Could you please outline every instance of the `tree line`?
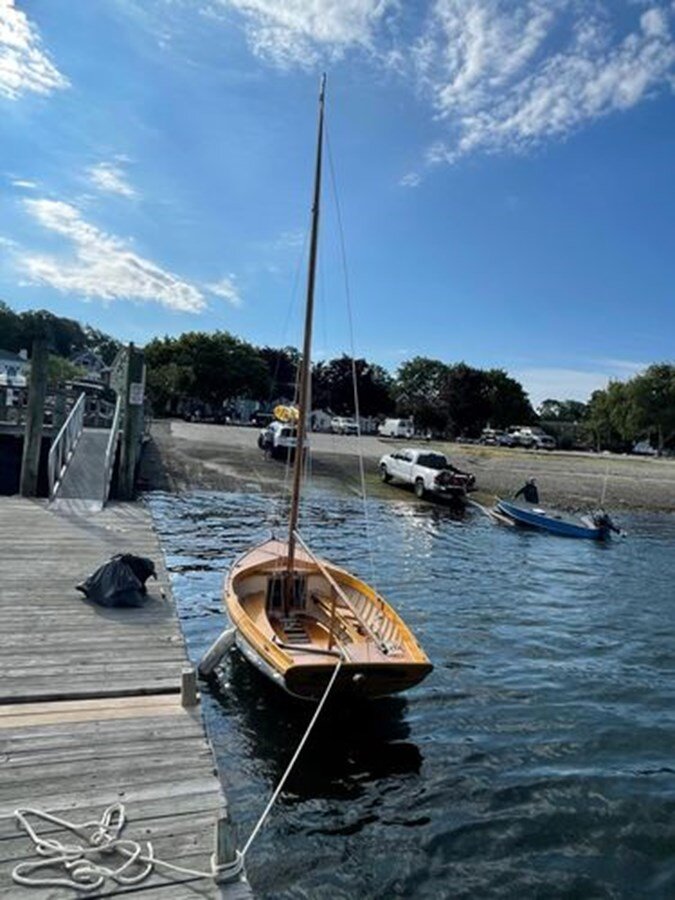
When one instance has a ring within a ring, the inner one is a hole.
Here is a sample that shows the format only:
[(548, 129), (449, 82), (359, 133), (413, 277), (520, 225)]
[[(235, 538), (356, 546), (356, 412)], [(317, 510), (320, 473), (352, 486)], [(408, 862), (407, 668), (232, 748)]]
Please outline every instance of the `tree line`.
[(83, 325), (75, 320), (58, 316), (46, 310), (31, 310), (20, 313), (14, 312), (5, 301), (0, 300), (0, 348), (17, 353), (24, 349), (30, 354), (33, 340), (37, 337), (46, 339), (50, 352), (59, 357), (67, 359), (80, 350), (88, 349), (97, 352), (107, 366), (111, 363), (122, 345), (120, 341), (88, 325)]
[[(629, 450), (638, 439), (652, 440), (660, 451), (675, 439), (675, 366), (665, 363), (653, 365), (627, 382), (611, 381), (606, 389), (594, 392), (589, 401), (546, 399), (535, 412), (522, 385), (500, 368), (480, 369), (461, 362), (451, 364), (421, 356), (402, 363), (395, 376), (371, 361), (344, 356), (314, 363), (312, 374), (312, 406), (345, 416), (355, 415), (355, 382), (360, 415), (413, 417), (416, 427), (443, 436), (477, 438), (486, 426), (498, 428), (539, 423), (557, 437), (561, 446), (590, 446), (596, 449)], [(293, 400), (300, 353), (294, 348), (257, 347), (225, 332), (191, 332), (176, 338), (155, 339), (146, 346), (149, 394), (157, 414), (175, 414), (187, 397), (219, 407), (240, 396), (266, 404), (282, 399)]]
[(660, 453), (675, 443), (675, 365), (668, 363), (657, 363), (626, 381), (611, 380), (605, 389), (594, 391), (588, 402), (547, 400), (542, 403), (538, 410), (542, 424), (562, 441), (571, 437), (597, 450), (630, 451), (637, 442), (646, 441)]
[[(480, 369), (461, 362), (451, 364), (420, 356), (403, 363), (394, 377), (378, 364), (345, 356), (313, 364), (312, 405), (346, 417), (355, 414), (354, 374), (361, 416), (396, 416), (414, 418), (417, 428), (441, 435), (476, 438), (487, 424), (494, 428), (540, 423), (564, 446), (579, 445), (618, 451), (630, 450), (636, 441), (650, 440), (659, 452), (675, 443), (675, 365), (658, 362), (625, 382), (611, 381), (606, 389), (595, 391), (588, 401), (546, 399), (535, 412), (521, 384), (501, 369)], [(266, 406), (282, 398), (293, 401), (299, 360), (297, 348), (257, 347), (227, 332), (188, 332), (176, 338), (156, 338), (146, 345), (147, 390), (155, 415), (176, 415), (188, 400), (221, 408), (237, 398), (247, 398)], [(46, 337), (52, 357), (51, 366), (55, 378), (72, 377), (66, 361), (81, 349), (92, 349), (109, 365), (122, 345), (116, 339), (94, 328), (43, 310), (17, 313), (0, 300), (0, 348), (15, 352), (30, 350), (34, 337)]]
[(49, 365), (48, 376), (50, 384), (57, 384), (81, 375), (82, 370), (70, 363), (70, 358), (78, 352), (86, 349), (97, 353), (107, 366), (111, 363), (122, 345), (119, 341), (96, 329), (72, 319), (57, 316), (47, 310), (32, 310), (18, 313), (11, 309), (4, 301), (0, 300), (0, 349), (17, 353), (25, 350), (30, 358), (34, 339), (38, 338), (46, 340), (49, 353)]
[[(537, 417), (522, 386), (501, 369), (481, 370), (462, 363), (448, 365), (438, 360), (417, 357), (403, 364), (394, 378), (382, 367), (365, 359), (344, 356), (314, 363), (312, 371), (312, 407), (329, 410), (336, 415), (355, 415), (357, 396), (359, 413), (363, 416), (398, 416), (414, 418), (417, 427), (441, 434), (477, 437), (488, 422), (495, 427), (536, 422)], [(195, 399), (214, 407), (226, 406), (236, 398), (247, 398), (265, 404), (294, 397), (299, 355), (295, 348), (258, 347), (225, 332), (191, 332), (175, 338), (167, 337), (151, 341), (145, 349), (148, 372), (148, 391), (156, 414), (177, 414), (188, 399)]]

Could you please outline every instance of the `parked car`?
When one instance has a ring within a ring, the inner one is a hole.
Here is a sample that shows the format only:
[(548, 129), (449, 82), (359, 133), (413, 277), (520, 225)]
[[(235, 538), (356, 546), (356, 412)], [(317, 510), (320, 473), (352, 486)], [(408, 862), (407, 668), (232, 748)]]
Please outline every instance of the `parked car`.
[(388, 437), (410, 439), (414, 436), (414, 425), (412, 419), (388, 418), (378, 427), (378, 434), (384, 437)]
[(551, 436), (547, 434), (539, 426), (513, 426), (508, 430), (516, 444), (526, 448), (552, 450), (556, 449), (556, 440)]
[(297, 429), (295, 425), (284, 423), (277, 421), (273, 421), (261, 430), (258, 439), (258, 447), (274, 458), (285, 458), (292, 455), (297, 445)]
[(359, 428), (357, 423), (353, 418), (339, 417), (333, 417), (331, 420), (331, 431), (336, 434), (344, 434), (357, 435), (359, 432)]
[(631, 450), (631, 453), (636, 455), (651, 456), (658, 456), (658, 450), (652, 446), (648, 440), (643, 440), (634, 444)]
[(389, 482), (394, 479), (412, 486), (417, 497), (422, 498), (428, 494), (444, 497), (458, 498), (464, 496), (470, 491), (475, 489), (475, 477), (471, 474), (460, 470), (452, 465), (444, 454), (424, 448), (405, 448), (382, 456), (379, 462), (379, 469), (382, 481)]
[(515, 441), (512, 435), (505, 431), (500, 429), (485, 428), (482, 432), (479, 442), (485, 445), (494, 446), (514, 446)]

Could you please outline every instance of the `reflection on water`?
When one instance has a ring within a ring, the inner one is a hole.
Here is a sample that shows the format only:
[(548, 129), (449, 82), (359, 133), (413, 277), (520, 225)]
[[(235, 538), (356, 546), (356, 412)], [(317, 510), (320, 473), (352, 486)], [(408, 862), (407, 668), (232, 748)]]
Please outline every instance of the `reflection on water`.
[[(301, 767), (291, 774), (285, 789), (286, 799), (311, 798), (319, 795), (347, 798), (361, 795), (363, 783), (393, 774), (419, 771), (422, 759), (418, 748), (405, 740), (411, 729), (405, 720), (406, 700), (401, 697), (393, 697), (360, 706), (345, 708), (338, 702), (328, 702), (305, 748)], [(264, 765), (270, 784), (276, 784), (284, 773), (290, 755), (302, 738), (313, 709), (286, 696), (234, 651), (231, 655), (221, 676), (221, 691), (216, 696), (226, 716), (236, 709), (240, 714), (239, 720), (248, 753)], [(288, 753), (280, 753), (280, 748), (285, 748)]]
[[(317, 494), (308, 506), (302, 528), (316, 550), (373, 582), (404, 616), (436, 666), (425, 683), (404, 695), (353, 709), (328, 706), (247, 861), (248, 876), (259, 896), (281, 898), (663, 897), (675, 897), (675, 617), (672, 600), (674, 520), (666, 515), (620, 516), (631, 537), (605, 546), (498, 528), (477, 513), (457, 516), (452, 509), (408, 502), (368, 503), (366, 519), (360, 502)], [(234, 558), (278, 523), (283, 504), (263, 496), (204, 493), (180, 497), (152, 494), (150, 502), (164, 546), (190, 654), (196, 662), (225, 624), (221, 602), (223, 577)], [(225, 660), (222, 689), (204, 693), (204, 708), (226, 791), (244, 842), (286, 767), (313, 711), (285, 696), (232, 651)]]

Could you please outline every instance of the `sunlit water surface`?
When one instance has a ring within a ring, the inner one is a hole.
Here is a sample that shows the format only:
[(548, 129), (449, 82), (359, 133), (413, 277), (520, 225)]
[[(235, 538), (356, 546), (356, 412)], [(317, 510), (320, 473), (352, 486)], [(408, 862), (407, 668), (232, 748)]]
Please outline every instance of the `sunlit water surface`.
[[(376, 702), (361, 710), (328, 709), (246, 860), (249, 879), (257, 895), (268, 898), (576, 898), (675, 898), (675, 518), (662, 515), (621, 515), (628, 537), (604, 545), (500, 528), (473, 510), (459, 517), (449, 509), (414, 502), (402, 491), (400, 501), (367, 503), (315, 493), (306, 510), (301, 529), (316, 550), (372, 582), (392, 603), (415, 632), (436, 667), (426, 682), (401, 697)], [(191, 658), (196, 662), (226, 624), (221, 603), (223, 577), (234, 558), (272, 529), (283, 512), (277, 500), (254, 494), (197, 493), (180, 497), (154, 493), (148, 498), (162, 541)], [(241, 845), (251, 831), (305, 729), (312, 708), (285, 698), (232, 650), (225, 662), (222, 691), (203, 692), (204, 709)]]

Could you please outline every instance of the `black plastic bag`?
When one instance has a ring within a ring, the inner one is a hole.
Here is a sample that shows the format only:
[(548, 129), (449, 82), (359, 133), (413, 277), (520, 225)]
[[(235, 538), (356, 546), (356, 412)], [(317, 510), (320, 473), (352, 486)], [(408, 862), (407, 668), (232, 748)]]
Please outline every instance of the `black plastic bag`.
[(119, 554), (99, 568), (82, 583), (77, 585), (77, 589), (93, 602), (106, 607), (136, 607), (142, 605), (147, 592), (145, 583), (150, 576), (157, 578), (154, 563), (150, 559), (129, 554)]

